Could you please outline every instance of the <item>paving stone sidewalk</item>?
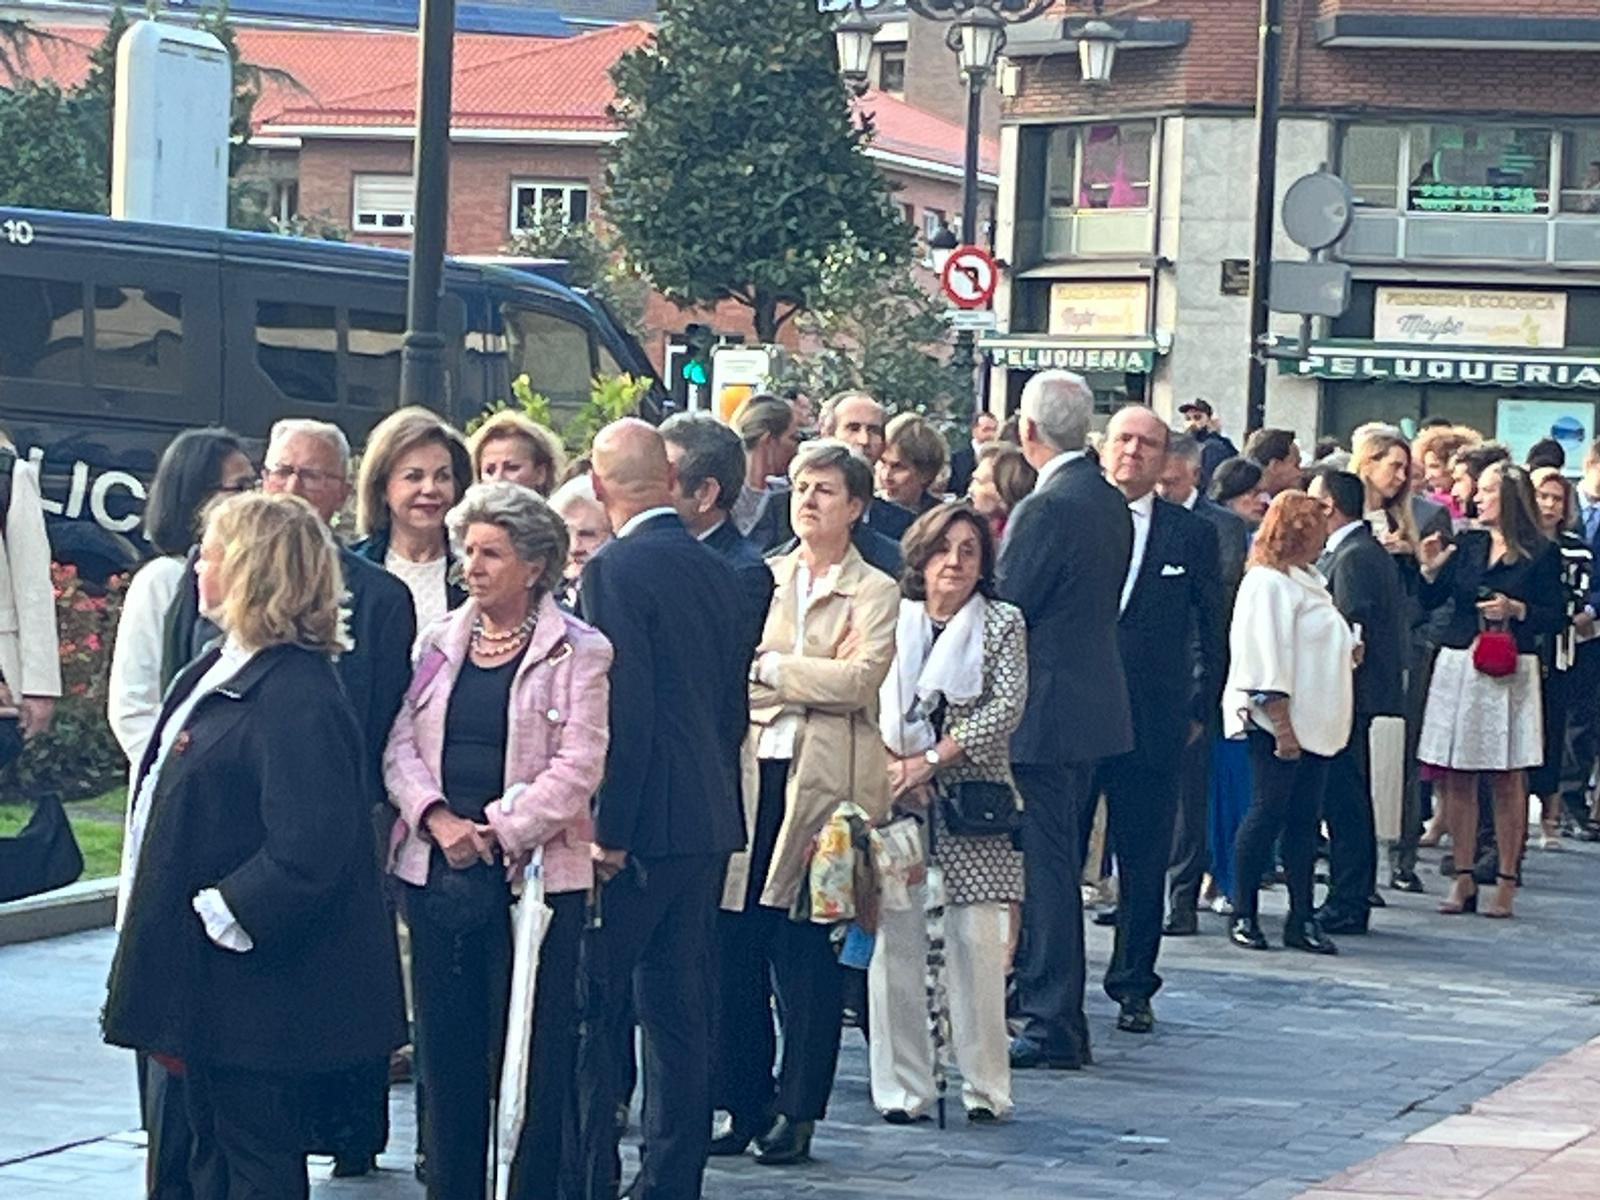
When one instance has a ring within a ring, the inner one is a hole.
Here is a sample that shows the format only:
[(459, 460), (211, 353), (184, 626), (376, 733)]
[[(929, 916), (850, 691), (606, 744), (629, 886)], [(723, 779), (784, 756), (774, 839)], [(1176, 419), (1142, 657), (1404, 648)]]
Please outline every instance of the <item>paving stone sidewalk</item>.
[[(1202, 937), (1165, 943), (1154, 1036), (1120, 1034), (1098, 983), (1110, 947), (1106, 931), (1092, 928), (1090, 1016), (1098, 1064), (1088, 1072), (1018, 1074), (1016, 1119), (995, 1128), (971, 1128), (957, 1115), (948, 1129), (889, 1127), (877, 1119), (866, 1096), (866, 1060), (859, 1036), (847, 1031), (834, 1103), (807, 1167), (777, 1172), (746, 1161), (713, 1164), (705, 1192), (713, 1200), (975, 1196), (1002, 1200), (1184, 1197), (1188, 1200), (1282, 1200), (1384, 1194), (1466, 1200), (1486, 1194), (1488, 1175), (1435, 1175), (1422, 1191), (1385, 1188), (1383, 1173), (1340, 1175), (1379, 1156), (1600, 1035), (1600, 930), (1594, 919), (1600, 848), (1575, 846), (1560, 854), (1531, 852), (1514, 922), (1434, 914), (1444, 883), (1428, 864), (1429, 897), (1389, 896), (1371, 937), (1342, 939), (1339, 958), (1239, 952), (1224, 941), (1222, 918), (1202, 915)], [(105, 931), (0, 950), (0, 1200), (137, 1200), (143, 1153), (133, 1126), (134, 1092), (130, 1055), (100, 1045), (95, 1026), (113, 940)], [(377, 1178), (329, 1181), (325, 1164), (314, 1167), (316, 1199), (421, 1200), (405, 1153), (413, 1136), (409, 1090), (393, 1093), (394, 1136)], [(1600, 1126), (1600, 1086), (1551, 1084), (1544, 1120), (1571, 1135), (1570, 1152), (1594, 1152), (1573, 1130)], [(1283, 897), (1281, 888), (1265, 895), (1269, 934), (1275, 938)], [(1575, 1193), (1538, 1191), (1505, 1192), (1505, 1200), (1552, 1200)], [(1552, 1076), (1532, 1075), (1522, 1094), (1537, 1099)]]

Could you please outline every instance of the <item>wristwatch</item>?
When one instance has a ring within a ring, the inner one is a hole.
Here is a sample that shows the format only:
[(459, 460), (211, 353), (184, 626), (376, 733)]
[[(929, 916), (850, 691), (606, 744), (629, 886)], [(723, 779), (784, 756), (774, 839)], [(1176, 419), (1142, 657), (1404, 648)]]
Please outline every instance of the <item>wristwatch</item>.
[(941, 766), (942, 761), (937, 748), (930, 748), (924, 752), (923, 756), (924, 760), (931, 767), (936, 769)]

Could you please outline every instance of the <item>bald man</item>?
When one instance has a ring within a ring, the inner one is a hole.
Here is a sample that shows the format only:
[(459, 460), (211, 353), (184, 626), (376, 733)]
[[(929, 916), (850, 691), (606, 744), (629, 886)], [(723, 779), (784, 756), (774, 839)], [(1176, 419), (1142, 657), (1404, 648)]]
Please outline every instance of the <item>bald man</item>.
[(606, 774), (594, 807), (596, 867), (602, 884), (603, 926), (592, 932), (591, 957), (608, 986), (597, 1020), (588, 1020), (583, 1061), (601, 1065), (580, 1080), (582, 1112), (604, 1114), (603, 1126), (591, 1136), (606, 1139), (616, 1164), (614, 1110), (622, 1076), (615, 1052), (626, 1041), (626, 992), (634, 990), (644, 1039), (645, 1110), (642, 1176), (633, 1194), (646, 1200), (690, 1200), (699, 1196), (712, 1125), (709, 1068), (713, 933), (727, 857), (746, 843), (739, 791), (738, 753), (748, 725), (747, 682), (749, 647), (744, 643), (740, 587), (730, 566), (688, 532), (672, 503), (676, 477), (660, 433), (643, 421), (629, 418), (604, 428), (594, 442), (591, 480), (616, 534), (585, 566), (580, 587), (583, 616), (611, 640), (615, 655), (610, 677), (610, 739)]

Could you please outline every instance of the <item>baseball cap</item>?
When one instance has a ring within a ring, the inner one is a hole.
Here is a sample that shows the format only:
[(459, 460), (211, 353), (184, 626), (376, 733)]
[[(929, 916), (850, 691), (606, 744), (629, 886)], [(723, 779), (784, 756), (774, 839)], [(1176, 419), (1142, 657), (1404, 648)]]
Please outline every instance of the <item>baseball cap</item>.
[(1198, 413), (1209, 417), (1213, 415), (1213, 409), (1205, 399), (1195, 399), (1179, 407), (1178, 412), (1182, 415), (1187, 415), (1191, 413)]

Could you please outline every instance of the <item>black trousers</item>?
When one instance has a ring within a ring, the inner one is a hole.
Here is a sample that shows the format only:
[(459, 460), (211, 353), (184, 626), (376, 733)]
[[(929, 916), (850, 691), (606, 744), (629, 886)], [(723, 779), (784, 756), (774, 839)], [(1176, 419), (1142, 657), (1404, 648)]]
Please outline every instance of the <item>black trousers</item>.
[(1210, 855), (1208, 845), (1208, 792), (1211, 754), (1216, 731), (1209, 726), (1203, 735), (1185, 747), (1181, 759), (1168, 882), (1168, 901), (1171, 912), (1175, 914), (1192, 912), (1197, 908), (1202, 878), (1210, 869)]
[(1084, 934), (1080, 880), (1083, 868), (1082, 832), (1092, 800), (1093, 766), (1085, 764), (1064, 765), (1014, 764), (1014, 775), (1025, 804), (1022, 832), (1026, 896), (1015, 975), (1023, 1035), (1039, 1044), (1050, 1056), (1091, 1061), (1089, 1038), (1084, 1012), (1085, 970)]
[(1600, 749), (1600, 642), (1588, 642), (1578, 646), (1575, 663), (1567, 673), (1568, 706), (1563, 759), (1562, 782), (1565, 808), (1583, 824), (1587, 824), (1588, 802), (1588, 782)]
[[(485, 1195), (487, 1157), (491, 1140), (491, 1101), (498, 1093), (512, 963), (511, 910), (501, 910), (490, 923), (465, 931), (441, 925), (419, 905), (409, 905), (419, 1074), (429, 1099), (425, 1141), (428, 1195), (443, 1200), (471, 1200)], [(583, 893), (563, 893), (546, 897), (553, 915), (540, 952), (529, 1063), (527, 1113), (513, 1173), (512, 1195), (523, 1200), (556, 1196), (562, 1160), (563, 1123), (573, 1092), (576, 1037), (576, 975), (585, 904)]]
[(147, 1200), (193, 1200), (194, 1193), (190, 1179), (190, 1167), (194, 1145), (189, 1116), (185, 1077), (171, 1074), (157, 1061), (140, 1052), (135, 1058), (140, 1074), (140, 1095), (143, 1126), (147, 1133), (147, 1154), (146, 1177)]
[(1370, 734), (1372, 716), (1358, 713), (1354, 719), (1350, 744), (1329, 761), (1322, 812), (1329, 831), (1329, 886), (1323, 912), (1344, 919), (1366, 920), (1370, 911), (1369, 900), (1376, 887), (1377, 861), (1375, 817), (1371, 794)]
[(1406, 681), (1405, 714), (1405, 749), (1400, 837), (1391, 850), (1391, 869), (1396, 872), (1414, 872), (1417, 864), (1418, 844), (1423, 830), (1424, 812), (1432, 785), (1421, 779), (1418, 754), (1422, 725), (1437, 649), (1428, 643), (1414, 643)]
[(309, 1196), (300, 1101), (304, 1084), (301, 1078), (255, 1071), (207, 1066), (189, 1062), (183, 1090), (195, 1143), (190, 1168), (194, 1200), (305, 1200)]
[(587, 933), (584, 990), (590, 1001), (583, 1020), (579, 1054), (586, 1067), (579, 1080), (579, 1109), (584, 1118), (581, 1137), (586, 1153), (604, 1158), (614, 1190), (620, 1170), (615, 1109), (621, 1086), (617, 1051), (624, 1014), (620, 991), (631, 985), (638, 1024), (643, 1033), (644, 1137), (642, 1172), (636, 1200), (694, 1200), (698, 1197), (709, 1145), (712, 1117), (710, 1078), (715, 923), (727, 861), (724, 853), (634, 860), (602, 889), (603, 924)]
[(1180, 776), (1177, 770), (1162, 770), (1130, 754), (1103, 761), (1096, 771), (1094, 792), (1106, 796), (1108, 829), (1120, 875), (1113, 954), (1104, 979), (1104, 990), (1115, 1002), (1152, 997), (1162, 984), (1155, 967), (1160, 948), (1166, 872), (1171, 850)]
[(1330, 759), (1306, 752), (1296, 761), (1276, 758), (1272, 736), (1254, 729), (1248, 735), (1252, 782), (1252, 801), (1236, 837), (1233, 903), (1237, 917), (1254, 919), (1258, 914), (1259, 882), (1272, 867), (1274, 847), (1281, 835), (1282, 858), (1290, 901), (1290, 921), (1310, 920), (1314, 912), (1314, 863), (1316, 835)]

